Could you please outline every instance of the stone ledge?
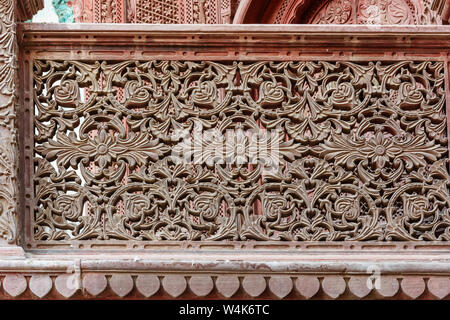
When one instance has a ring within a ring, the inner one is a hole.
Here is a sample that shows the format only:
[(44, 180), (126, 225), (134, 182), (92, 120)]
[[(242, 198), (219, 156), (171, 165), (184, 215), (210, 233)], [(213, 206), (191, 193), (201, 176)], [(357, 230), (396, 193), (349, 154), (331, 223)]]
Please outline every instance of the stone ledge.
[(53, 24), (27, 23), (19, 25), (20, 41), (25, 47), (43, 45), (50, 49), (56, 47), (60, 47), (68, 44), (83, 46), (93, 45), (98, 46), (110, 46), (131, 47), (137, 45), (141, 47), (163, 46), (172, 47), (191, 45), (236, 47), (237, 44), (247, 47), (257, 46), (263, 44), (271, 46), (287, 46), (294, 47), (321, 46), (332, 43), (344, 47), (358, 46), (367, 48), (372, 45), (378, 45), (383, 41), (387, 47), (431, 46), (436, 45), (443, 49), (450, 47), (450, 26), (420, 26), (320, 25), (174, 25), (122, 24)]
[(93, 298), (128, 299), (196, 299), (200, 298), (217, 299), (363, 299), (450, 299), (450, 260), (448, 256), (439, 260), (424, 260), (397, 261), (356, 260), (343, 262), (334, 260), (322, 261), (252, 261), (251, 257), (245, 261), (231, 261), (221, 260), (199, 261), (194, 258), (182, 260), (173, 259), (163, 260), (136, 257), (120, 258), (112, 256), (88, 259), (84, 258), (41, 257), (31, 256), (26, 259), (18, 260), (0, 260), (0, 299), (89, 299)]

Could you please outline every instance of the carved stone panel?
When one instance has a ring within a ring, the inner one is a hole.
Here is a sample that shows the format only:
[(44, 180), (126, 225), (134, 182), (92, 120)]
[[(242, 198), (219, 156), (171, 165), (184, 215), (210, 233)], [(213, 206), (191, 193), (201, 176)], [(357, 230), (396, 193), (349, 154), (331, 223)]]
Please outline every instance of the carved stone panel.
[(237, 7), (237, 0), (127, 0), (75, 0), (70, 3), (72, 8), (75, 22), (82, 23), (141, 23), (160, 24), (205, 23), (210, 24), (227, 23), (231, 23), (232, 17)]
[(444, 63), (437, 61), (360, 62), (304, 61), (217, 62), (211, 61), (86, 61), (34, 60), (34, 207), (31, 214), (34, 241), (95, 240), (99, 241), (120, 240), (158, 241), (171, 240), (215, 241), (230, 240), (291, 241), (450, 240), (450, 212), (447, 124), (444, 85)]

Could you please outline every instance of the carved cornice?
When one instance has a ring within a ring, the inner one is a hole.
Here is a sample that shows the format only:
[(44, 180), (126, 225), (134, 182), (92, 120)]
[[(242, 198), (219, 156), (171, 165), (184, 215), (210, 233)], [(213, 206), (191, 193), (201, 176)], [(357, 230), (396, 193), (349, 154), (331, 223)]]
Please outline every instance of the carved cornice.
[[(368, 48), (384, 50), (396, 48), (408, 49), (431, 48), (439, 48), (443, 50), (450, 48), (450, 26), (389, 26), (329, 25), (213, 25), (208, 26), (190, 25), (149, 25), (127, 24), (108, 25), (104, 24), (85, 24), (81, 25), (69, 24), (22, 24), (20, 28), (24, 46), (56, 48), (79, 46), (84, 47), (96, 47), (111, 46), (122, 49), (137, 46), (141, 48), (160, 47), (177, 47), (182, 50), (188, 46), (200, 51), (218, 47), (235, 52), (237, 47), (241, 48), (278, 48), (273, 52), (275, 57), (279, 56), (279, 47), (283, 46), (287, 49), (301, 48), (302, 51), (313, 47), (322, 48), (332, 46), (342, 48)], [(263, 56), (270, 57), (269, 51), (265, 50)], [(230, 59), (236, 58), (230, 55)]]
[(40, 10), (44, 7), (44, 0), (18, 0), (17, 2), (18, 8), (17, 17), (17, 21), (24, 21), (30, 19)]

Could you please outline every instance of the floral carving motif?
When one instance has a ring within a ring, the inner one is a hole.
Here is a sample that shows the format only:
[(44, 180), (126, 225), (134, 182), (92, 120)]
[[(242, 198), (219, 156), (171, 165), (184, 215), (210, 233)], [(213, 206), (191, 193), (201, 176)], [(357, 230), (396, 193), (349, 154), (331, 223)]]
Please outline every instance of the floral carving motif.
[(104, 126), (97, 135), (92, 139), (87, 138), (78, 141), (74, 132), (67, 136), (57, 132), (57, 141), (51, 140), (35, 149), (49, 160), (57, 159), (57, 165), (67, 167), (69, 164), (75, 168), (80, 161), (84, 163), (91, 160), (101, 168), (105, 168), (114, 161), (126, 158), (129, 165), (134, 168), (136, 164), (140, 165), (144, 165), (148, 158), (156, 159), (167, 151), (168, 147), (158, 143), (158, 139), (150, 140), (148, 134), (143, 133), (131, 134), (125, 139), (112, 135), (107, 133)]
[(335, 0), (330, 2), (322, 9), (321, 9), (320, 13), (315, 16), (311, 23), (314, 24), (345, 24), (354, 23), (352, 15), (353, 13), (353, 0)]
[[(316, 61), (257, 62), (155, 61), (90, 62), (38, 60), (34, 64), (35, 116), (35, 185), (33, 227), (35, 240), (221, 240), (352, 241), (367, 240), (450, 240), (450, 204), (443, 62), (338, 62)], [(194, 144), (194, 148), (213, 150), (221, 148), (214, 138), (231, 130), (237, 133), (229, 149), (235, 148), (232, 165), (214, 159), (214, 154), (203, 154), (203, 162), (185, 163), (175, 161), (171, 154), (184, 143), (178, 132), (187, 132), (190, 137), (198, 130), (214, 129), (215, 135)], [(267, 162), (251, 163), (240, 151), (250, 149), (252, 139), (243, 132), (259, 129), (276, 131), (267, 141), (269, 148), (277, 148), (278, 153)], [(276, 163), (276, 170), (268, 170), (268, 165)]]
[(62, 106), (71, 107), (76, 107), (80, 98), (79, 90), (77, 82), (73, 80), (66, 80), (61, 82), (60, 86), (55, 89), (55, 98), (56, 102)]
[(361, 0), (359, 3), (359, 8), (358, 23), (363, 24), (414, 24), (414, 11), (412, 11), (412, 5), (408, 4), (408, 0)]

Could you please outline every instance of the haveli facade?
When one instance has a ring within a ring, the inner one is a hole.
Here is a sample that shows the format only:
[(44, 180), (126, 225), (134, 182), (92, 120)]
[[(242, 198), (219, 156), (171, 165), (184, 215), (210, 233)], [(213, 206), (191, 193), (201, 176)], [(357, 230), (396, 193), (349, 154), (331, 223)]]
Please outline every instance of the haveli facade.
[[(210, 0), (130, 1), (93, 0), (61, 1), (60, 19), (76, 24), (23, 24), (44, 4), (39, 0), (20, 1), (0, 0), (1, 45), (0, 116), (0, 205), (0, 297), (4, 299), (89, 299), (93, 298), (152, 299), (190, 298), (231, 299), (271, 298), (300, 299), (446, 299), (450, 298), (450, 219), (448, 123), (450, 50), (449, 1), (392, 0), (341, 0), (319, 1), (297, 0)], [(218, 139), (194, 139), (197, 130), (222, 134), (234, 132), (232, 147)], [(177, 163), (172, 154), (181, 146), (195, 161)], [(253, 161), (251, 153), (261, 146), (262, 138), (267, 148), (264, 161)], [(196, 154), (196, 150), (232, 150), (223, 157), (218, 152)], [(273, 132), (255, 140), (248, 133)]]

